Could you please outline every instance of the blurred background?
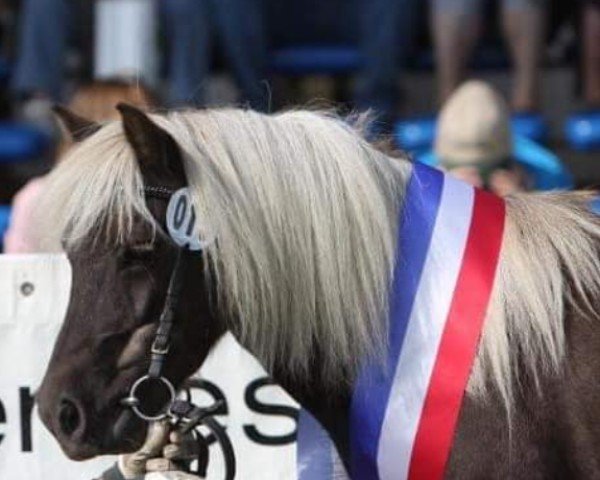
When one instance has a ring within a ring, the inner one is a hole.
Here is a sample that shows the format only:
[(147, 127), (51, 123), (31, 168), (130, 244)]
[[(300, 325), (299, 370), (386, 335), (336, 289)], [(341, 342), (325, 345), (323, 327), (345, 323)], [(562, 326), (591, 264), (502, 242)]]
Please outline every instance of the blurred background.
[[(269, 112), (296, 105), (337, 108), (342, 114), (370, 109), (375, 119), (371, 135), (383, 135), (418, 161), (442, 165), (481, 186), (503, 192), (497, 185), (520, 184), (519, 190), (584, 187), (600, 184), (600, 5), (599, 1), (507, 0), (0, 0), (0, 239), (8, 225), (15, 194), (30, 180), (48, 171), (65, 147), (50, 108), (56, 103), (68, 105), (78, 114), (100, 120), (113, 117), (113, 105), (121, 101), (158, 108), (236, 105)], [(452, 147), (465, 140), (485, 145), (474, 153)], [(494, 180), (490, 170), (513, 174)], [(473, 78), (485, 81), (467, 86), (462, 82)], [(444, 112), (438, 124), (438, 113), (443, 106)], [(467, 87), (460, 97), (460, 86)]]

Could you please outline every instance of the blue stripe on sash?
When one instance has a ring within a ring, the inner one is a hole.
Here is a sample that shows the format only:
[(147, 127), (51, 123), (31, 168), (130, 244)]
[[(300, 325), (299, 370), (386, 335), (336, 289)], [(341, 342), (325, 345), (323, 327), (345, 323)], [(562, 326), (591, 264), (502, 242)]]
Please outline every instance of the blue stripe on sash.
[(402, 210), (397, 247), (397, 257), (390, 297), (389, 343), (386, 370), (376, 364), (368, 365), (360, 375), (356, 383), (350, 410), (351, 478), (358, 480), (378, 480), (377, 457), (380, 435), (395, 371), (409, 318), (427, 254), (439, 206), (444, 179), (444, 174), (427, 166), (415, 164), (407, 186), (405, 203)]
[(312, 415), (302, 408), (299, 413), (298, 423), (297, 444), (297, 461), (298, 479), (302, 480), (329, 479), (333, 478), (333, 446), (328, 434)]

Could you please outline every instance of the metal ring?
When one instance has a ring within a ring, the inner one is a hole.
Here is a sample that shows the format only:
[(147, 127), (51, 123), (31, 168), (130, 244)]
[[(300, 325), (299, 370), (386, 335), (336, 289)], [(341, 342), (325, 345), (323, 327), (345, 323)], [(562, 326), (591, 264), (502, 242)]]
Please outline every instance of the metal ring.
[(146, 421), (159, 421), (165, 419), (168, 415), (168, 408), (162, 413), (153, 416), (147, 415), (140, 410), (139, 406), (141, 402), (135, 394), (137, 389), (146, 381), (157, 381), (166, 387), (170, 398), (168, 405), (171, 405), (176, 398), (176, 393), (175, 389), (169, 380), (162, 376), (158, 377), (150, 377), (149, 375), (145, 375), (136, 380), (136, 381), (131, 388), (129, 395), (127, 399), (129, 405), (135, 414), (142, 419)]

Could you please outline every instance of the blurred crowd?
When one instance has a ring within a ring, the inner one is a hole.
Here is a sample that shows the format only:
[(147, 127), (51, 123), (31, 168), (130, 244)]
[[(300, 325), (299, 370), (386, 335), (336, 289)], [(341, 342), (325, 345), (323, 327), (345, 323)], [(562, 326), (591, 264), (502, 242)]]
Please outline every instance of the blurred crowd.
[[(125, 32), (116, 32), (116, 38), (125, 39), (128, 30), (133, 35), (142, 30), (154, 30), (150, 36), (137, 36), (140, 42), (155, 38), (161, 49), (147, 48), (136, 51), (159, 56), (161, 82), (156, 85), (162, 93), (163, 103), (169, 106), (200, 105), (206, 103), (206, 85), (214, 65), (213, 52), (235, 79), (242, 103), (259, 110), (272, 108), (273, 57), (289, 46), (346, 45), (356, 48), (354, 92), (344, 99), (361, 109), (371, 108), (381, 117), (383, 129), (389, 128), (399, 111), (399, 79), (421, 44), (430, 44), (437, 83), (437, 97), (441, 105), (467, 76), (467, 67), (479, 42), (490, 38), (490, 31), (503, 40), (513, 73), (510, 103), (514, 113), (536, 112), (540, 109), (541, 73), (548, 42), (560, 32), (560, 26), (570, 19), (575, 29), (580, 56), (578, 66), (582, 104), (588, 109), (597, 109), (600, 104), (600, 12), (597, 0), (574, 2), (567, 8), (559, 8), (548, 0), (431, 0), (425, 3), (414, 0), (296, 0), (289, 2), (274, 0), (99, 0), (92, 2), (77, 0), (21, 0), (16, 7), (16, 27), (10, 88), (13, 99), (18, 101), (24, 112), (36, 113), (49, 103), (64, 100), (72, 83), (66, 81), (69, 52), (75, 48), (89, 68), (100, 49), (94, 43), (109, 44), (116, 29), (94, 18), (118, 2), (124, 6), (112, 18), (126, 17), (118, 23)], [(142, 81), (148, 71), (112, 71)], [(340, 59), (332, 54), (329, 68), (323, 60), (323, 73), (333, 72)], [(144, 9), (153, 9), (157, 21), (149, 21), (142, 13)], [(81, 77), (89, 79), (99, 69), (92, 66), (90, 72), (79, 72)], [(128, 55), (117, 45), (113, 45), (112, 55)], [(302, 61), (310, 63), (310, 48)], [(138, 9), (127, 9), (137, 3)]]
[[(330, 99), (347, 109), (371, 110), (375, 117), (373, 135), (394, 135), (400, 118), (405, 114), (402, 81), (408, 69), (429, 69), (437, 87), (422, 94), (434, 97), (442, 113), (428, 112), (436, 118), (425, 146), (413, 149), (398, 136), (396, 146), (409, 150), (419, 160), (439, 166), (474, 184), (504, 194), (531, 188), (564, 188), (572, 185), (572, 179), (554, 154), (514, 130), (521, 119), (543, 119), (542, 90), (547, 64), (567, 65), (578, 80), (573, 105), (597, 129), (600, 123), (600, 1), (586, 0), (559, 3), (546, 0), (289, 0), (1, 0), (0, 4), (2, 100), (0, 110), (7, 122), (18, 121), (38, 129), (46, 136), (57, 136), (51, 108), (56, 103), (70, 104), (74, 112), (98, 120), (112, 118), (116, 102), (125, 101), (147, 107), (198, 107), (219, 101), (219, 92), (209, 91), (215, 72), (225, 72), (234, 80), (235, 92), (224, 99), (261, 111), (270, 111), (311, 98), (297, 92), (304, 87), (298, 79), (314, 77), (336, 79)], [(462, 83), (489, 66), (511, 71), (511, 87), (506, 100), (493, 87), (478, 81)], [(0, 203), (7, 203), (26, 178), (16, 176), (0, 180), (13, 185), (0, 189)], [(17, 196), (17, 209), (26, 209), (36, 185)], [(0, 164), (11, 165), (10, 155), (2, 153), (3, 132), (0, 127)], [(17, 237), (8, 236), (5, 248), (19, 250)], [(417, 122), (408, 126), (417, 130), (425, 125)]]

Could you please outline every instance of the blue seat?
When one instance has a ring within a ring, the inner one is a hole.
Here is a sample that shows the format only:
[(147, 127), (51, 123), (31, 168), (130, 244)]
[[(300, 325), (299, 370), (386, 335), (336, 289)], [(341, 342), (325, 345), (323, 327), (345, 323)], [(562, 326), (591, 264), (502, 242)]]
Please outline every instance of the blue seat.
[[(474, 53), (469, 61), (469, 68), (476, 72), (495, 70), (505, 70), (510, 68), (510, 62), (505, 48), (499, 43), (490, 44), (489, 43), (476, 48)], [(409, 66), (413, 69), (419, 71), (434, 71), (436, 62), (433, 48), (429, 46), (416, 51), (414, 55), (409, 60)]]
[(397, 145), (402, 149), (413, 154), (422, 153), (432, 147), (435, 137), (437, 118), (432, 115), (427, 116), (420, 116), (407, 118), (397, 122), (394, 128), (394, 135)]
[[(513, 141), (513, 155), (515, 159), (520, 165), (524, 167), (532, 179), (534, 189), (539, 190), (570, 189), (574, 188), (574, 182), (572, 174), (556, 155), (538, 144), (527, 138), (521, 136), (515, 135)], [(423, 154), (416, 156), (416, 161), (432, 166), (437, 166), (439, 163), (439, 157), (431, 150)]]
[(363, 62), (358, 49), (359, 37), (360, 0), (301, 0), (290, 2), (278, 0), (266, 0), (266, 7), (269, 42), (271, 48), (269, 66), (272, 72), (286, 75), (297, 76), (316, 74), (326, 74), (335, 75), (351, 73), (357, 70)]
[(3, 241), (6, 230), (8, 229), (10, 217), (10, 206), (0, 205), (0, 252), (3, 248)]
[(291, 46), (278, 49), (272, 52), (270, 62), (270, 69), (275, 73), (296, 76), (319, 74), (325, 74), (336, 75), (353, 73), (362, 65), (363, 59), (357, 48), (349, 45), (316, 45), (310, 46), (303, 45), (295, 47)]
[(30, 126), (8, 122), (0, 122), (0, 163), (9, 163), (27, 160), (37, 157), (43, 154), (49, 144), (49, 139), (45, 134)]
[(511, 124), (514, 134), (523, 137), (528, 138), (538, 143), (545, 143), (548, 137), (549, 129), (548, 125), (544, 118), (539, 113), (514, 113), (511, 118)]
[(591, 151), (600, 149), (600, 110), (590, 112), (585, 112), (571, 115), (567, 120), (565, 124), (564, 131), (565, 137), (571, 148), (580, 151)]

